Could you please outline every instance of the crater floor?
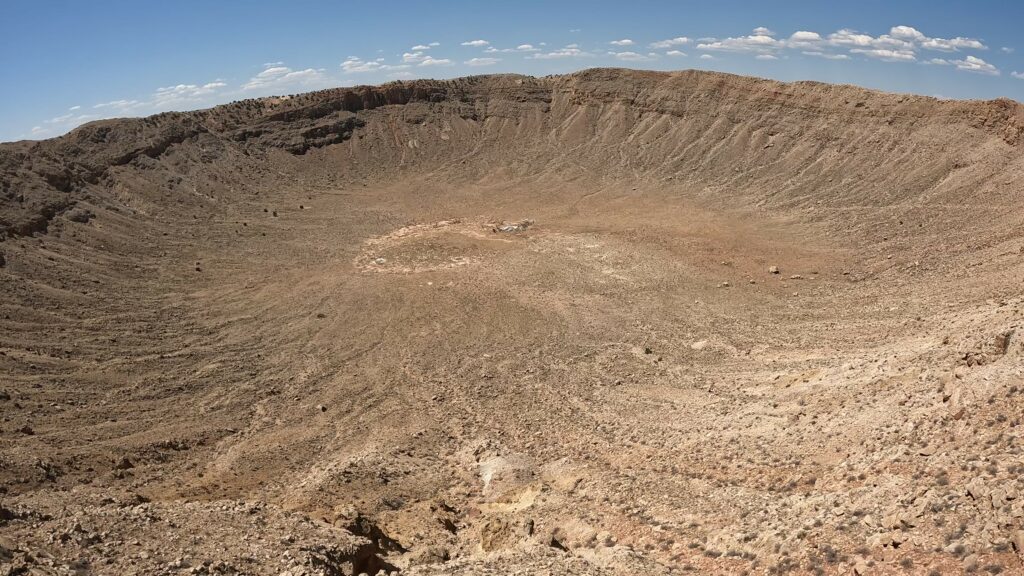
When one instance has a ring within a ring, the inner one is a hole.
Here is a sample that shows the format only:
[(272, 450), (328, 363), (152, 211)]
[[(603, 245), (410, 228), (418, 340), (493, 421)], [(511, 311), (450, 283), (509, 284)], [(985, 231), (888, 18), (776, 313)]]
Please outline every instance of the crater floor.
[(3, 145), (4, 190), (29, 197), (4, 208), (9, 227), (0, 245), (0, 407), (0, 566), (13, 573), (268, 574), (427, 574), (838, 573), (879, 574), (1020, 573), (1024, 530), (1019, 422), (1024, 410), (1024, 266), (1017, 111), (996, 103), (956, 103), (813, 84), (786, 84), (698, 72), (669, 74), (599, 70), (543, 79), (504, 76), (391, 85), (238, 103), (210, 111), (89, 125), (57, 141)]

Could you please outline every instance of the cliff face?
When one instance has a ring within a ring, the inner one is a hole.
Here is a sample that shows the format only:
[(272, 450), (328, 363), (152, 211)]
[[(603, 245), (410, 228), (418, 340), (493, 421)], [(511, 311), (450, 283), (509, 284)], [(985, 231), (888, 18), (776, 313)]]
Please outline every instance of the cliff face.
[[(554, 169), (565, 162), (608, 173), (630, 166), (650, 177), (671, 175), (711, 186), (737, 188), (765, 187), (758, 198), (793, 205), (806, 203), (808, 193), (838, 203), (912, 201), (925, 195), (976, 195), (998, 177), (1020, 169), (1024, 106), (1011, 101), (959, 102), (881, 93), (853, 87), (804, 82), (791, 84), (699, 71), (663, 73), (598, 69), (557, 77), (484, 76), (445, 81), (398, 82), (375, 87), (328, 90), (290, 97), (242, 101), (202, 111), (90, 123), (54, 140), (0, 144), (0, 238), (44, 232), (50, 220), (70, 210), (86, 195), (101, 196), (111, 187), (110, 171), (117, 167), (160, 160), (170, 148), (201, 148), (214, 157), (230, 149), (251, 157), (281, 150), (299, 156), (358, 136), (382, 160), (380, 170), (398, 168), (389, 162), (400, 156), (402, 168), (422, 167), (471, 153), (474, 159), (506, 158), (510, 167), (530, 157), (531, 169)], [(461, 130), (457, 139), (440, 126), (457, 122)], [(333, 167), (340, 172), (349, 168), (342, 161)]]

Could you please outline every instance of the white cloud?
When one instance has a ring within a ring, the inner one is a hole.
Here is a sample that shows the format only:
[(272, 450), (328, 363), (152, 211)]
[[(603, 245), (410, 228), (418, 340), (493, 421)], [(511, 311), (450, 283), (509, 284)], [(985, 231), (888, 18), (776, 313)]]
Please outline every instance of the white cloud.
[(665, 53), (668, 56), (679, 57), (683, 57), (687, 56), (687, 54), (681, 51), (677, 50), (670, 50)]
[(449, 59), (436, 59), (427, 55), (419, 64), (419, 66), (447, 66), (452, 64), (452, 61)]
[(817, 32), (807, 31), (797, 31), (792, 34), (786, 42), (787, 47), (797, 49), (809, 49), (813, 50), (819, 48), (823, 43), (823, 38)]
[(1015, 78), (1024, 80), (1024, 72), (1022, 72), (1012, 71), (1010, 75)]
[(654, 42), (649, 45), (651, 48), (660, 49), (671, 48), (688, 44), (691, 42), (691, 39), (684, 37), (673, 38)]
[(158, 88), (154, 93), (151, 104), (154, 107), (160, 109), (178, 105), (189, 102), (201, 101), (206, 98), (213, 95), (228, 85), (224, 82), (218, 80), (201, 85), (191, 84), (179, 84), (174, 86)]
[(830, 44), (838, 46), (851, 46), (864, 47), (871, 46), (874, 38), (868, 35), (858, 33), (848, 29), (842, 29), (829, 35), (828, 38)]
[(658, 57), (653, 53), (647, 54), (647, 55), (625, 50), (624, 52), (609, 52), (608, 54), (621, 61), (636, 62), (642, 62), (655, 60)]
[(769, 56), (777, 57), (778, 53), (786, 49), (806, 49), (817, 51), (824, 41), (820, 34), (812, 31), (796, 31), (787, 39), (777, 39), (774, 32), (764, 27), (754, 28), (752, 35), (719, 39), (717, 38), (705, 38), (698, 40), (697, 49), (707, 51), (713, 51), (747, 53), (764, 56), (758, 59), (770, 60)]
[(702, 54), (699, 58), (703, 60), (715, 60), (715, 57), (710, 54)]
[(501, 61), (499, 58), (484, 57), (478, 58), (473, 58), (464, 62), (467, 66), (476, 67), (488, 66), (493, 65)]
[(852, 48), (850, 52), (864, 55), (865, 56), (889, 62), (910, 61), (916, 60), (916, 54), (911, 50), (898, 50), (878, 48), (871, 49), (857, 48)]
[(778, 57), (771, 54), (760, 54), (754, 57), (757, 59), (760, 60), (778, 60)]
[[(492, 46), (485, 49), (484, 53), (503, 53), (526, 52), (539, 52), (540, 49), (531, 44), (521, 44), (513, 48), (505, 48), (499, 49)], [(546, 43), (540, 43), (540, 46), (544, 46)], [(574, 47), (577, 45), (569, 45)]]
[(626, 38), (626, 39), (615, 40), (608, 43), (617, 46), (632, 46), (635, 42), (631, 39)]
[(931, 38), (915, 28), (901, 25), (892, 27), (888, 33), (875, 37), (848, 29), (843, 29), (829, 35), (827, 42), (830, 46), (850, 49), (850, 53), (857, 53), (887, 61), (909, 61), (916, 60), (918, 50), (927, 50), (949, 52), (957, 52), (968, 49), (987, 50), (987, 46), (979, 40), (965, 37), (945, 38)]
[(834, 60), (848, 60), (851, 58), (845, 54), (841, 54), (829, 53), (818, 51), (803, 51), (802, 53), (806, 55), (811, 56)]
[(901, 25), (890, 28), (890, 35), (891, 37), (907, 41), (916, 42), (922, 42), (928, 39), (926, 36), (915, 28)]
[(785, 43), (765, 34), (753, 34), (755, 35), (716, 40), (697, 44), (698, 50), (713, 51), (740, 52), (765, 53), (770, 53), (785, 47)]
[(930, 38), (920, 44), (925, 49), (948, 52), (956, 52), (962, 49), (968, 49), (987, 50), (987, 46), (978, 40), (974, 39), (959, 37), (950, 39)]
[(817, 32), (807, 31), (798, 31), (793, 33), (790, 37), (791, 41), (804, 42), (811, 41), (816, 42), (822, 40), (822, 37)]
[(344, 72), (349, 73), (361, 73), (385, 71), (400, 70), (409, 68), (410, 64), (389, 65), (384, 63), (382, 58), (371, 61), (365, 61), (358, 57), (352, 56), (340, 64)]
[(914, 29), (907, 27), (902, 27), (908, 30), (900, 30), (901, 26), (890, 30), (896, 32), (897, 36), (889, 35), (882, 35), (876, 38), (869, 35), (860, 33), (847, 29), (843, 29), (829, 35), (828, 43), (834, 46), (884, 50), (913, 51), (914, 43), (903, 38), (913, 34), (908, 31)]
[(81, 107), (80, 105), (76, 105), (69, 108), (69, 111), (75, 111), (81, 109)]
[(904, 51), (913, 51), (917, 48), (914, 43), (894, 38), (888, 35), (882, 35), (875, 39), (873, 45), (883, 49), (890, 49)]
[(487, 46), (491, 43), (490, 42), (482, 39), (478, 39), (476, 40), (466, 41), (461, 43), (462, 46), (482, 47)]
[(1014, 53), (1015, 49), (1012, 47), (1002, 47), (1000, 50), (1004, 53), (1010, 54)]
[(341, 64), (341, 69), (348, 74), (356, 74), (362, 72), (385, 72), (393, 70), (407, 70), (412, 65), (404, 64), (384, 64), (384, 58), (378, 58), (375, 60), (365, 60), (355, 56), (350, 56)]
[(958, 70), (994, 76), (1000, 75), (998, 68), (982, 59), (969, 55), (963, 59), (955, 60), (950, 60), (938, 58), (932, 59), (928, 63), (939, 65), (945, 65), (954, 66)]
[(434, 47), (436, 47), (440, 45), (440, 42), (435, 41), (430, 43), (429, 42), (429, 46)]
[(538, 52), (527, 57), (530, 59), (556, 59), (582, 57), (593, 56), (590, 53), (583, 51), (578, 48), (567, 48), (545, 53)]
[(273, 66), (267, 68), (249, 80), (242, 86), (242, 90), (254, 90), (292, 86), (311, 86), (324, 85), (328, 83), (328, 79), (323, 70), (309, 68), (302, 70), (294, 70), (285, 66)]
[(364, 61), (356, 57), (350, 57), (340, 64), (344, 72), (349, 73), (356, 73), (376, 71), (379, 67), (378, 62), (368, 61)]
[(121, 99), (97, 104), (92, 107), (95, 109), (111, 108), (124, 111), (140, 106), (142, 102), (134, 100)]
[(423, 52), (413, 52), (411, 53), (403, 53), (402, 58), (403, 62), (407, 64), (417, 64), (420, 66), (430, 66), (449, 65), (453, 62), (448, 59), (438, 59), (428, 55), (423, 54)]
[(429, 45), (426, 45), (420, 44), (418, 45), (413, 46), (409, 49), (412, 51), (421, 51), (428, 50), (433, 46)]

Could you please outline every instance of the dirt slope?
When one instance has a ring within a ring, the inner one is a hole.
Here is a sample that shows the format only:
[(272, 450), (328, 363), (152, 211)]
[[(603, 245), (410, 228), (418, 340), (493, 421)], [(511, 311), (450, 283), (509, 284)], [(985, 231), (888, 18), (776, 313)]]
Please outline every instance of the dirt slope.
[(783, 83), (707, 72), (667, 73), (599, 69), (554, 77), (491, 76), (398, 83), (239, 102), (203, 111), (91, 123), (55, 140), (0, 144), (0, 565), (10, 573), (149, 574), (348, 574), (399, 571), (410, 574), (857, 573), (1023, 573), (1024, 507), (1019, 423), (1024, 411), (1024, 107), (1012, 101), (954, 102), (815, 83)]

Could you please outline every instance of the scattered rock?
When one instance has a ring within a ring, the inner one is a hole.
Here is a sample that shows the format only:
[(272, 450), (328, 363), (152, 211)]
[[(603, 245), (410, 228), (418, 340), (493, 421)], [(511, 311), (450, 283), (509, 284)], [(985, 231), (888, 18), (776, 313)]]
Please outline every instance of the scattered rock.
[(409, 565), (412, 566), (438, 564), (449, 561), (451, 557), (448, 549), (440, 546), (432, 546), (413, 552), (409, 555)]
[(608, 531), (601, 531), (596, 536), (596, 541), (598, 545), (606, 547), (610, 547), (615, 546), (617, 542), (617, 538)]
[(403, 553), (407, 550), (396, 540), (387, 535), (378, 525), (369, 518), (357, 512), (353, 517), (347, 518), (340, 518), (334, 523), (344, 522), (344, 528), (353, 534), (368, 539), (373, 545), (375, 550), (379, 552), (399, 552)]
[(528, 219), (519, 222), (507, 224), (500, 224), (494, 227), (492, 231), (498, 232), (511, 233), (524, 231), (534, 224), (533, 220)]
[(778, 266), (770, 266), (768, 270), (769, 274), (779, 274), (780, 270)]
[[(999, 355), (1005, 355), (1008, 351), (1015, 331), (1011, 329), (997, 335), (994, 341), (995, 352)], [(0, 255), (0, 259), (2, 259), (2, 255)]]
[(1009, 540), (1016, 552), (1024, 558), (1024, 530), (1015, 530), (1010, 536)]
[(87, 209), (81, 208), (76, 208), (68, 213), (67, 217), (70, 221), (83, 224), (88, 223), (91, 219), (95, 217), (94, 213)]
[(481, 526), (479, 534), (481, 549), (486, 552), (496, 551), (510, 548), (529, 536), (532, 532), (532, 522), (526, 523), (503, 517), (497, 517), (485, 521)]

